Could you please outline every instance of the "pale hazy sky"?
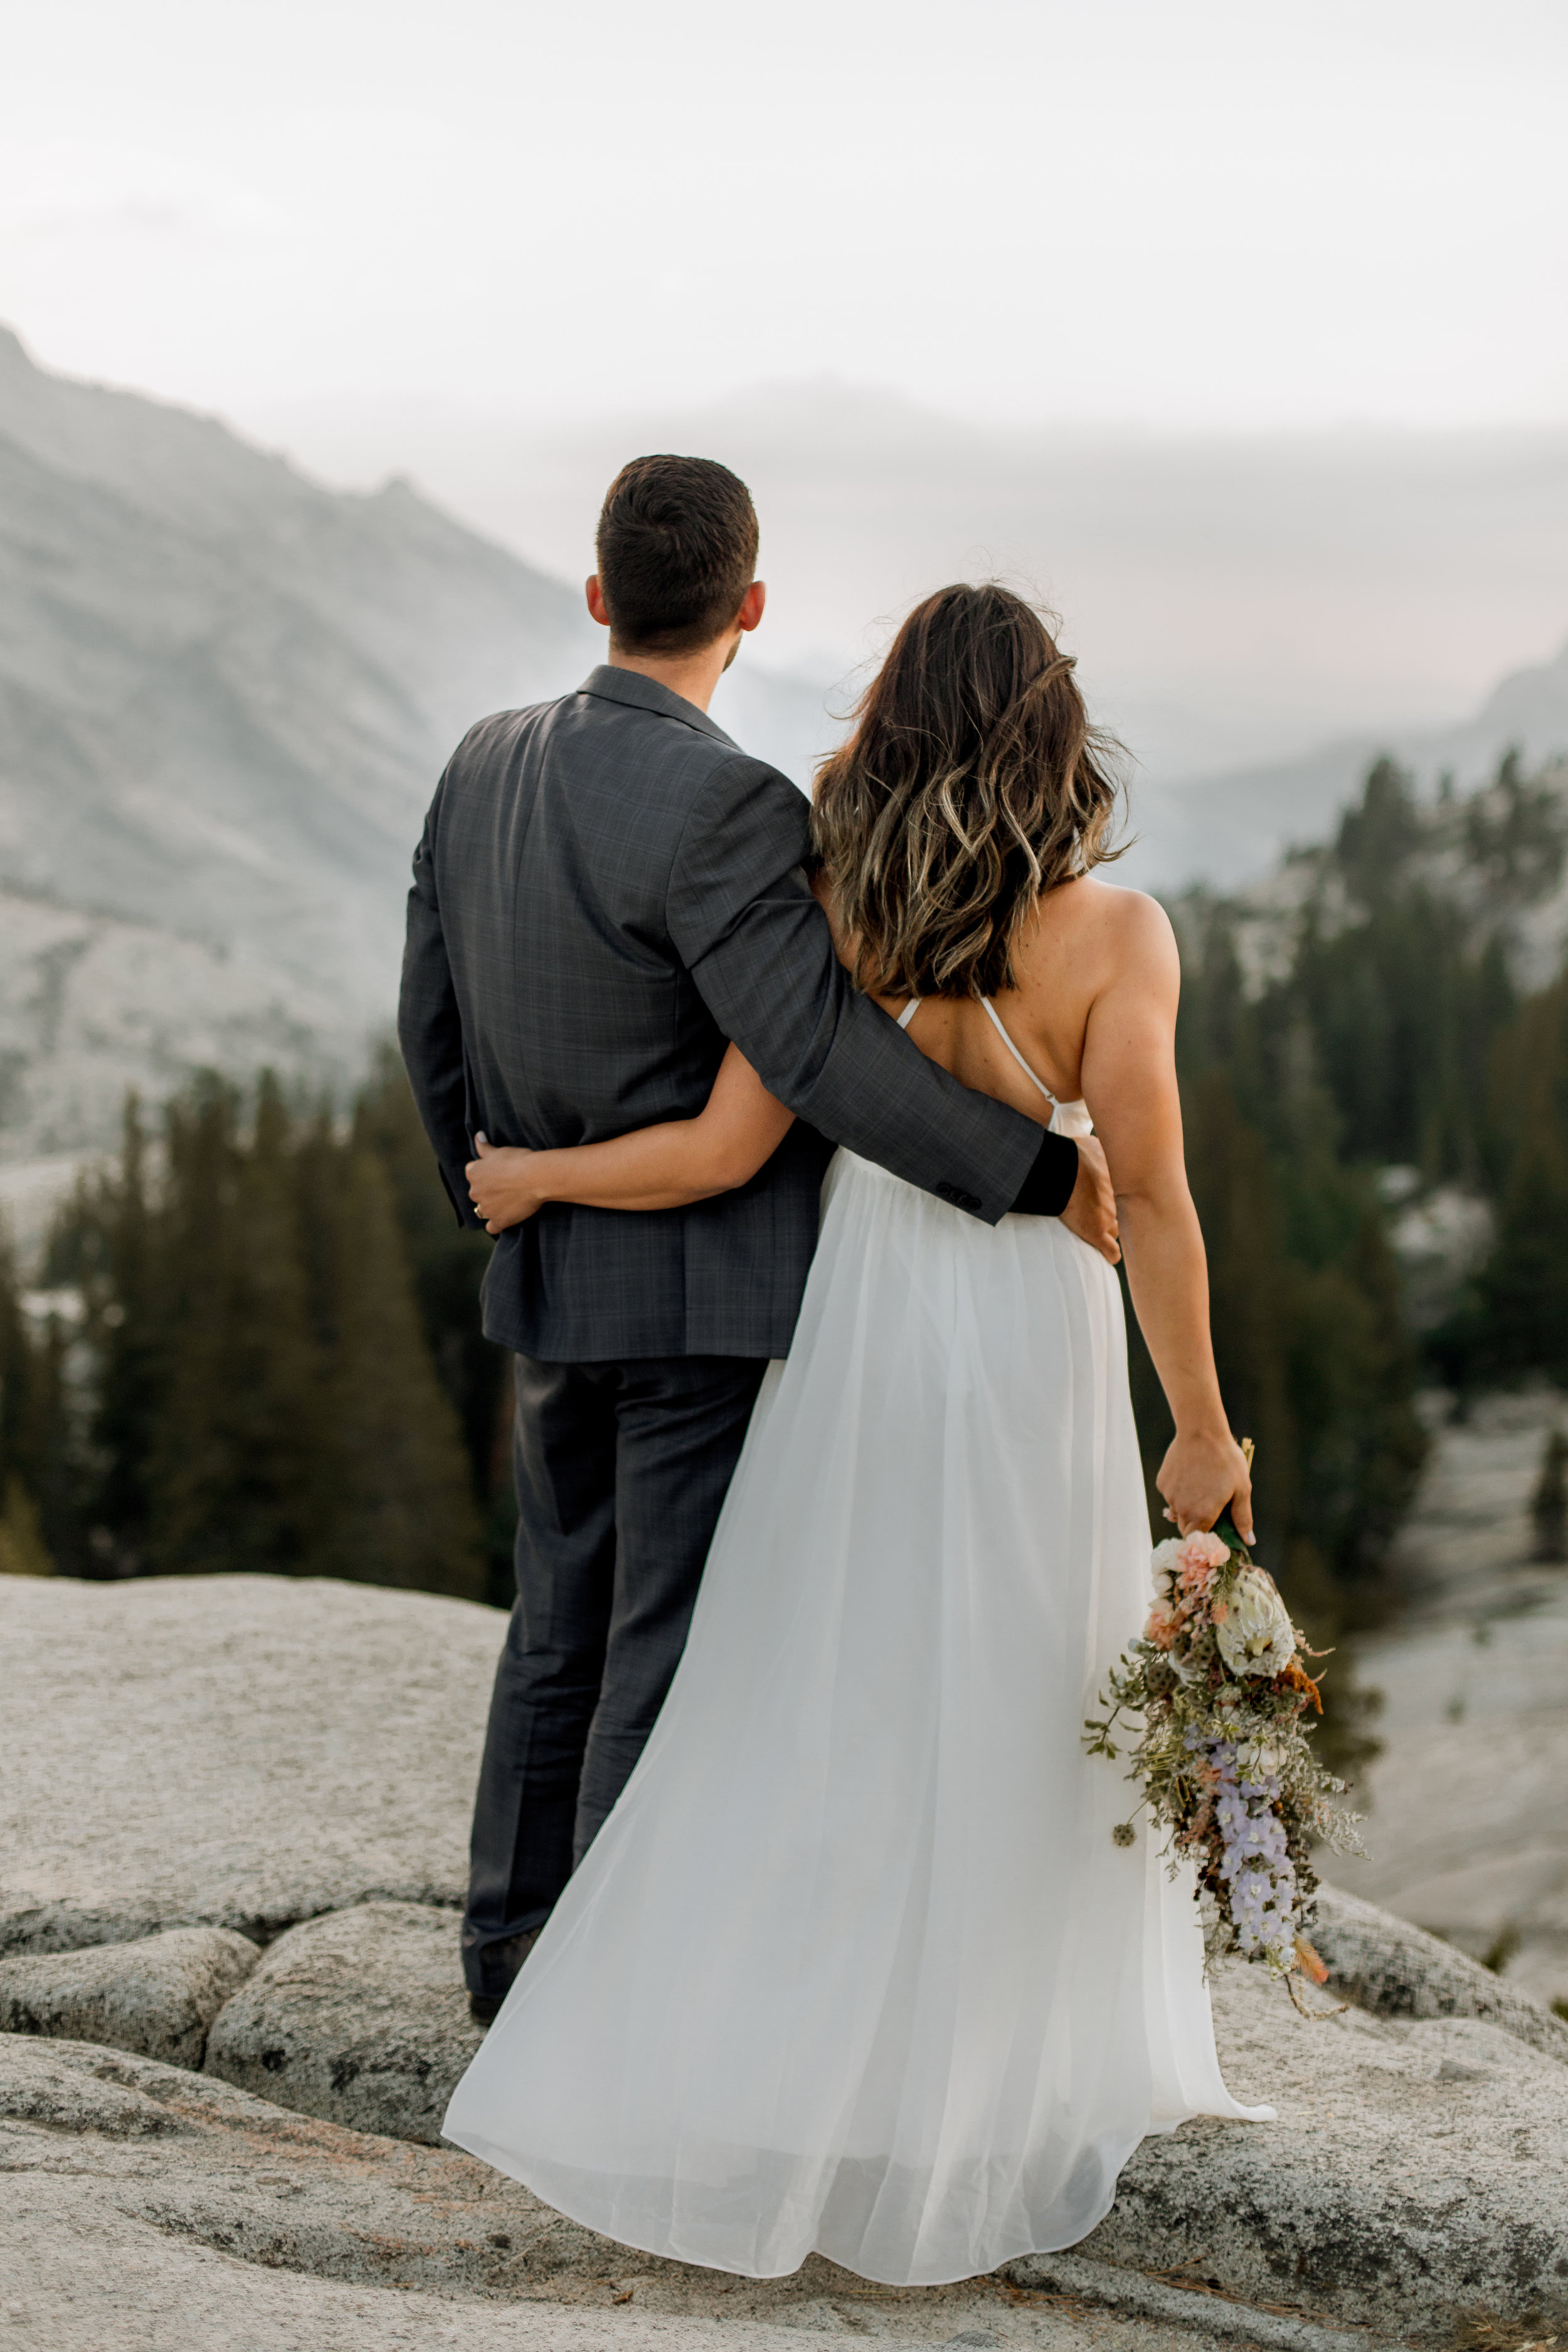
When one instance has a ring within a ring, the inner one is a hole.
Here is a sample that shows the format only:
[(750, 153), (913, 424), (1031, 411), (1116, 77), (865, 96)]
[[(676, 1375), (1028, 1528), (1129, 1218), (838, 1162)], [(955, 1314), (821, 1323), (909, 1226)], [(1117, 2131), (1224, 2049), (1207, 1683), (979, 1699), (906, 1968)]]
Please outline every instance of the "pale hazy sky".
[(1568, 5), (1552, 0), (601, 0), (594, 6), (516, 0), (53, 0), (9, 16), (0, 87), (0, 310), (46, 362), (239, 414), (279, 402), (424, 399), (519, 420), (582, 418), (827, 373), (977, 418), (1250, 427), (1339, 423), (1497, 424), (1568, 420)]

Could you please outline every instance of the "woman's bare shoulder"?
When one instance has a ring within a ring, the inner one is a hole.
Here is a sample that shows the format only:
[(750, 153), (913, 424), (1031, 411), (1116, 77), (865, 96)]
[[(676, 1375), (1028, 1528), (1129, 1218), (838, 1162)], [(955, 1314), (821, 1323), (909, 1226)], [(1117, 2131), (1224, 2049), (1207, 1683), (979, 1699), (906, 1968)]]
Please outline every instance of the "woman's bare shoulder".
[(1159, 901), (1142, 892), (1088, 876), (1059, 886), (1042, 902), (1032, 945), (1047, 956), (1069, 955), (1077, 967), (1086, 958), (1093, 963), (1100, 984), (1131, 967), (1141, 971), (1176, 963), (1176, 942), (1168, 914)]
[(1142, 891), (1126, 887), (1101, 882), (1091, 876), (1085, 880), (1102, 906), (1109, 933), (1124, 951), (1140, 958), (1152, 956), (1163, 961), (1176, 958), (1175, 933), (1167, 911), (1158, 899)]

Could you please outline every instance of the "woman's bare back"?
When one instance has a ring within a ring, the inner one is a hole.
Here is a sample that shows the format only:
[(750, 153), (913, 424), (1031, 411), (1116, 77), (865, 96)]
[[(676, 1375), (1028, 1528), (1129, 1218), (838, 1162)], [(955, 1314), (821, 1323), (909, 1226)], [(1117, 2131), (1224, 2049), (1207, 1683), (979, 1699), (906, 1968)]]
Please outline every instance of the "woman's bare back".
[[(1168, 919), (1153, 899), (1089, 877), (1060, 885), (1037, 905), (1015, 953), (1017, 985), (994, 999), (998, 1014), (1020, 1053), (1059, 1101), (1076, 1100), (1086, 1095), (1086, 1048), (1091, 1013), (1145, 970), (1149, 957), (1173, 951)], [(987, 1094), (1044, 1124), (1050, 1110), (1008, 1052), (981, 1003), (972, 999), (932, 998), (924, 1002), (910, 1034), (921, 1051), (965, 1086)], [(906, 1000), (895, 996), (877, 998), (883, 1009), (897, 1013)]]

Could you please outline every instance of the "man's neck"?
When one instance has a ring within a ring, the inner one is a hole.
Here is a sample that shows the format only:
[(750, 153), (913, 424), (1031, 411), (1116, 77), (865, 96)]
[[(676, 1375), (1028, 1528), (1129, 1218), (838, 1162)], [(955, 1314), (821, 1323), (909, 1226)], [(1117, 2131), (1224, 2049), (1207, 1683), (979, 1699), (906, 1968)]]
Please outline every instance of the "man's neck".
[(630, 670), (652, 679), (706, 713), (721, 677), (733, 657), (740, 635), (739, 629), (726, 633), (709, 646), (696, 651), (664, 655), (627, 651), (618, 646), (612, 636), (607, 656), (608, 665)]

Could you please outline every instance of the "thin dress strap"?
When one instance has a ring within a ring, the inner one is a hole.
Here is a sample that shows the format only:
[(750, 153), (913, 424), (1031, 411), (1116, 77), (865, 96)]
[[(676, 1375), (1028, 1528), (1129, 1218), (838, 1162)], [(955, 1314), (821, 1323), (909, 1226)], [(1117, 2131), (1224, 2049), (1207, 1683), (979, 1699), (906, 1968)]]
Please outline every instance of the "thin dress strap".
[(915, 995), (911, 997), (897, 1019), (900, 1028), (907, 1030), (923, 1000)]
[(982, 997), (982, 1002), (989, 1017), (1008, 1052), (1046, 1100), (1056, 1106), (1057, 1098), (1031, 1067), (1010, 1035), (989, 997)]

